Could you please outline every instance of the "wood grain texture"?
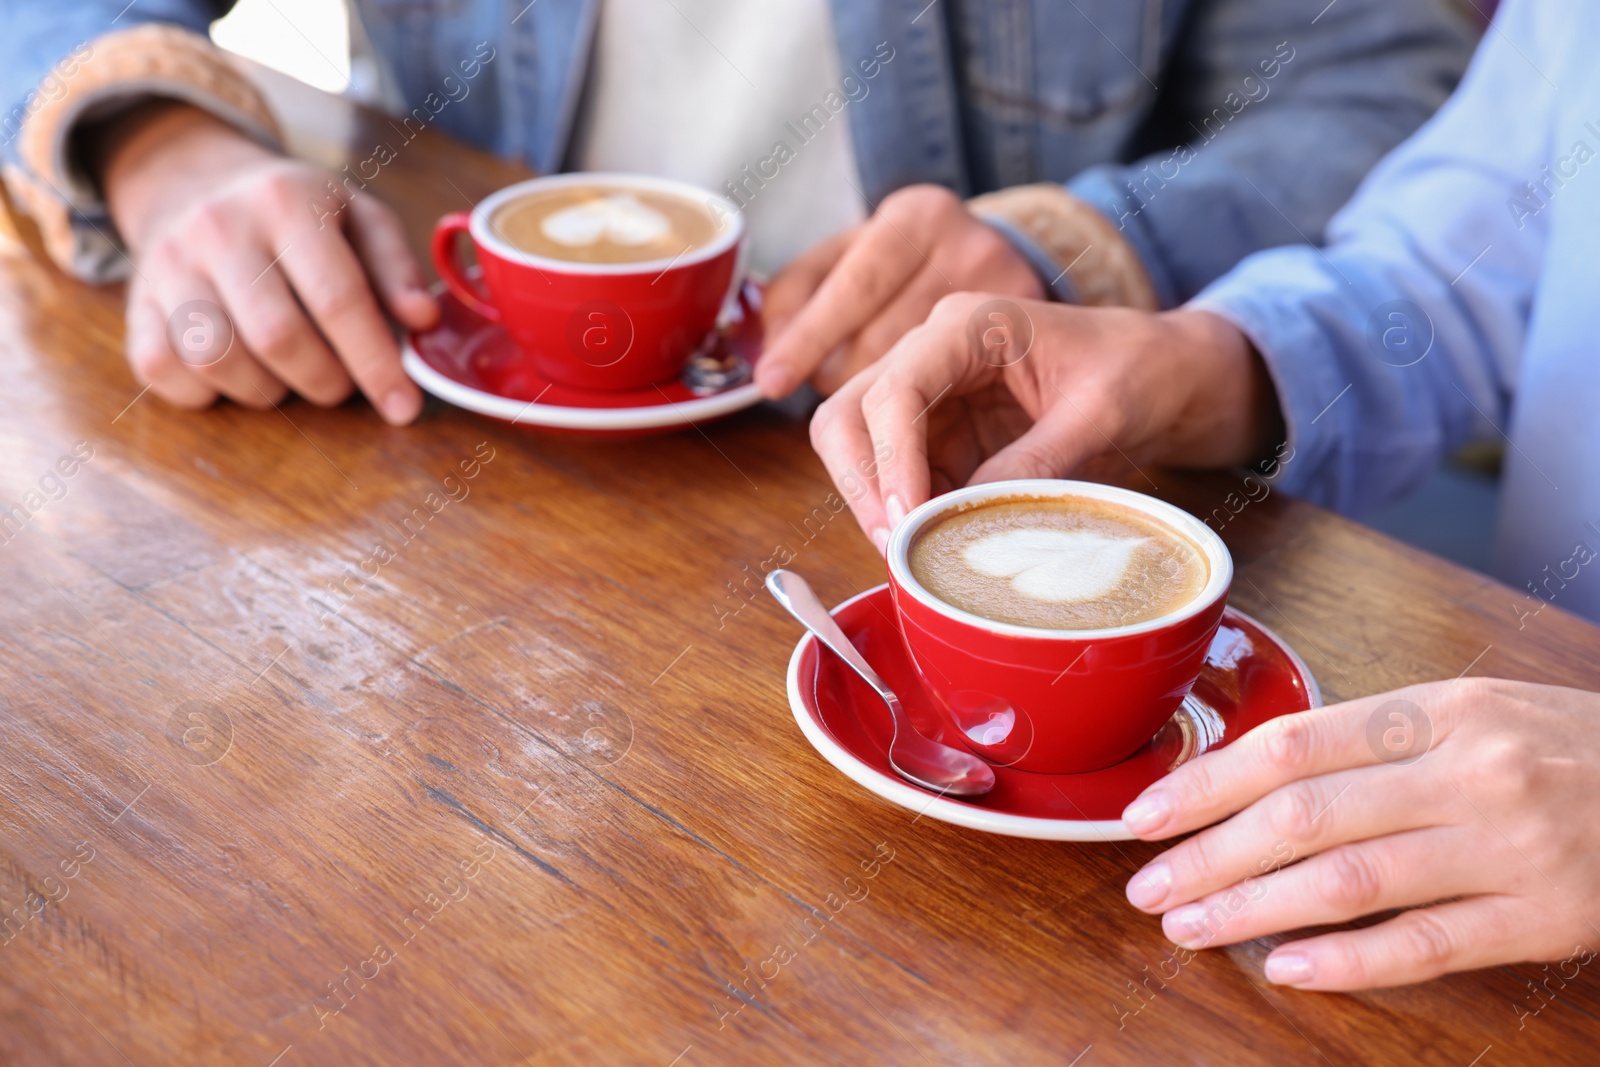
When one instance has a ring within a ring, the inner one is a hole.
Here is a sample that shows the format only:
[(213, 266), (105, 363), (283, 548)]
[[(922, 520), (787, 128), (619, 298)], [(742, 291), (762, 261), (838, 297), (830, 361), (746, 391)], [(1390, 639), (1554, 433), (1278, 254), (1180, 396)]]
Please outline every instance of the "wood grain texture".
[[(0, 506), (18, 502), (80, 441), (93, 455), (0, 551), (0, 921), (0, 1061), (9, 1064), (1020, 1064), (1592, 1064), (1600, 999), (1588, 970), (1518, 1029), (1540, 967), (1506, 967), (1358, 997), (1275, 991), (1260, 976), (1269, 940), (1201, 954), (1166, 981), (1154, 977), (1170, 954), (1156, 921), (1125, 906), (1121, 887), (1154, 846), (1056, 844), (983, 836), (888, 807), (834, 771), (806, 745), (787, 709), (782, 674), (798, 628), (746, 580), (781, 542), (830, 603), (884, 580), (882, 565), (846, 515), (805, 525), (832, 489), (798, 419), (764, 407), (703, 430), (616, 444), (523, 435), (435, 403), (413, 428), (387, 428), (366, 405), (176, 413), (139, 393), (121, 358), (121, 291), (80, 286), (18, 249), (27, 227), (0, 257)], [(1519, 594), (1276, 493), (1246, 507), (1222, 529), (1239, 565), (1234, 601), (1294, 643), (1333, 700), (1466, 671), (1595, 687), (1600, 631), (1551, 607), (1519, 627)], [(428, 133), (399, 153), (374, 186), (402, 211), (419, 250), (433, 219), (523, 173)], [(333, 166), (369, 154), (383, 121), (268, 78), (300, 130), (297, 151)], [(1161, 494), (1202, 515), (1222, 505), (1237, 479), (1161, 475)]]

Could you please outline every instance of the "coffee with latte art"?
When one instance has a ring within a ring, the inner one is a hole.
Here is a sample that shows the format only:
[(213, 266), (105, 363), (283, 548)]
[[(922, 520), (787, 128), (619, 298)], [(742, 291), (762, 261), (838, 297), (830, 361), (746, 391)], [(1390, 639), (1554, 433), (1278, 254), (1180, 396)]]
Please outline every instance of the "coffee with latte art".
[(500, 207), (490, 218), (490, 231), (521, 251), (546, 258), (572, 262), (608, 264), (669, 260), (688, 254), (714, 241), (723, 231), (723, 222), (707, 207), (685, 197), (647, 188), (598, 184), (556, 186), (532, 192)]
[(908, 562), (912, 575), (930, 594), (961, 610), (997, 622), (1051, 630), (1098, 629), (1133, 625), (1172, 613), (1192, 602), (1209, 582), (1210, 568), (1203, 552), (1190, 538), (1138, 510), (1106, 501), (1075, 497), (1008, 497), (959, 508), (930, 522), (910, 548)]

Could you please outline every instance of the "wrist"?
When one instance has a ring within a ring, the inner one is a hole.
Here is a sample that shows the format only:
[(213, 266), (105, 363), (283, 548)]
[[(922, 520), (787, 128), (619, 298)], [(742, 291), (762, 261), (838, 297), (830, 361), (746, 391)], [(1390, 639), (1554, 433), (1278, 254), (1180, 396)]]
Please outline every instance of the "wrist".
[(87, 133), (83, 159), (101, 188), (110, 214), (125, 242), (135, 251), (145, 244), (156, 221), (193, 201), (201, 191), (212, 189), (231, 175), (276, 157), (272, 152), (208, 112), (177, 101), (163, 100), (146, 103)]
[(1189, 467), (1220, 467), (1250, 464), (1270, 453), (1273, 446), (1285, 438), (1285, 425), (1273, 381), (1260, 354), (1237, 327), (1216, 313), (1180, 309), (1158, 315), (1158, 373), (1167, 382), (1182, 383), (1160, 460), (1173, 465)]

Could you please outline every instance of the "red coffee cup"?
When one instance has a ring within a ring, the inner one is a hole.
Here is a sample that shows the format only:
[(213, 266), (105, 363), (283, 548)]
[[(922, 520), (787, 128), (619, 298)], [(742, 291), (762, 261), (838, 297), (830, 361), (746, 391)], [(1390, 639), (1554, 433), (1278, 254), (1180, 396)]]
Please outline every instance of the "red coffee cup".
[[(432, 240), (432, 258), (442, 281), (458, 299), (488, 320), (502, 325), (539, 375), (561, 384), (596, 390), (633, 390), (674, 379), (706, 338), (737, 291), (742, 271), (744, 220), (736, 205), (722, 197), (682, 182), (637, 174), (573, 173), (536, 178), (507, 187), (486, 198), (471, 211), (448, 214), (437, 223)], [(493, 230), (492, 217), (504, 205), (531, 193), (571, 184), (646, 190), (690, 200), (718, 218), (721, 229), (708, 244), (675, 258), (627, 263), (585, 263), (531, 254), (516, 247)], [(481, 269), (481, 278), (470, 277), (459, 259), (458, 236), (469, 234)]]
[[(1107, 768), (1134, 753), (1173, 715), (1195, 682), (1224, 610), (1233, 572), (1231, 558), (1222, 540), (1199, 520), (1172, 505), (1126, 489), (1079, 481), (1041, 479), (999, 482), (964, 488), (929, 501), (909, 514), (894, 531), (886, 547), (890, 584), (903, 641), (924, 685), (970, 749), (990, 762), (1043, 773), (1071, 773)], [(914, 578), (907, 559), (920, 530), (959, 506), (1004, 497), (1085, 498), (1124, 506), (1171, 528), (1199, 547), (1209, 566), (1209, 579), (1194, 599), (1165, 616), (1126, 626), (1092, 630), (1049, 630), (999, 622), (966, 612), (933, 596)]]

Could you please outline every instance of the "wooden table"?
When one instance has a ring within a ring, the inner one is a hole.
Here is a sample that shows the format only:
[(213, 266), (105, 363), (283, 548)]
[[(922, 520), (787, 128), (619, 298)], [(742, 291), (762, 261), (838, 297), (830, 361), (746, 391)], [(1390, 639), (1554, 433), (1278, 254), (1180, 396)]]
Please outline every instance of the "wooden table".
[[(0, 814), (0, 1062), (23, 1064), (924, 1064), (1593, 1064), (1600, 1002), (1589, 974), (1544, 1002), (1530, 990), (1539, 966), (1503, 968), (1358, 997), (1277, 991), (1260, 974), (1267, 940), (1202, 954), (1165, 985), (1149, 979), (1170, 953), (1156, 922), (1125, 905), (1121, 887), (1154, 846), (1048, 844), (971, 833), (885, 805), (834, 771), (804, 742), (787, 709), (782, 672), (799, 631), (766, 597), (732, 594), (831, 490), (798, 418), (761, 408), (702, 431), (616, 444), (531, 436), (434, 404), (413, 428), (387, 428), (366, 405), (178, 413), (139, 393), (121, 358), (121, 292), (72, 283), (13, 242), (0, 263), (1, 497), (16, 503), (65, 455), (93, 450), (19, 534), (1, 547)], [(1223, 532), (1240, 566), (1234, 601), (1293, 641), (1333, 700), (1466, 672), (1595, 686), (1600, 632), (1552, 607), (1519, 628), (1515, 592), (1277, 493), (1246, 508)], [(524, 173), (429, 133), (384, 170), (376, 189), (403, 210), (419, 249), (433, 218)], [(881, 563), (845, 515), (804, 545), (795, 563), (831, 602), (883, 580)], [(367, 155), (384, 127), (342, 102), (313, 100), (295, 148), (332, 165)], [(1221, 505), (1235, 478), (1165, 478), (1163, 494), (1201, 514)], [(467, 491), (402, 541), (397, 527), (473, 459)], [(395, 550), (374, 579), (347, 582), (381, 539)], [(270, 82), (292, 104), (305, 92)]]

